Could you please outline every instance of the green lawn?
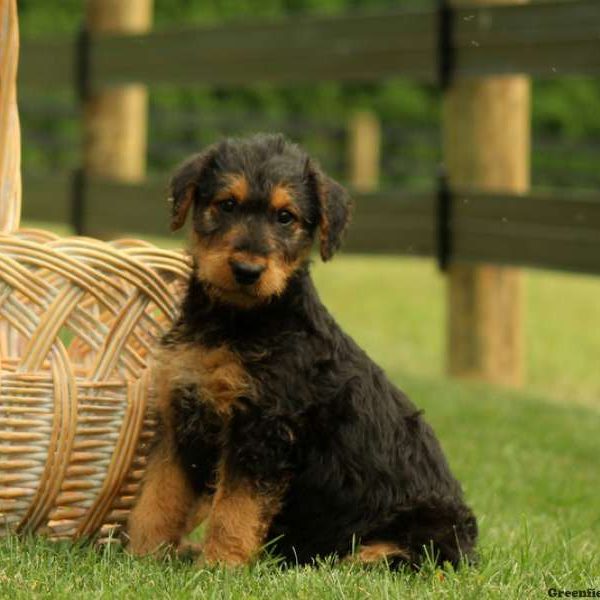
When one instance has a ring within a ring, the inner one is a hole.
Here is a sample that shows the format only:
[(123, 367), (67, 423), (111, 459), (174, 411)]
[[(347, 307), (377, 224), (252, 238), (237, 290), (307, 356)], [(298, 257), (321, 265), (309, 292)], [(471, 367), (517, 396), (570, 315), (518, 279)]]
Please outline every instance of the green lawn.
[(600, 588), (600, 330), (600, 279), (542, 273), (527, 273), (527, 331), (529, 384), (518, 392), (475, 383), (448, 381), (443, 376), (443, 281), (429, 261), (340, 257), (328, 265), (316, 265), (316, 278), (324, 299), (346, 329), (385, 367), (395, 382), (412, 396), (434, 426), (481, 522), (480, 566), (455, 572), (426, 569), (419, 574), (325, 564), (318, 569), (293, 569), (283, 572), (267, 561), (242, 571), (203, 570), (181, 561), (135, 560), (114, 549), (102, 552), (35, 541), (18, 542), (11, 538), (0, 542), (0, 598), (54, 597), (59, 598), (377, 598), (544, 598), (549, 587), (564, 589)]

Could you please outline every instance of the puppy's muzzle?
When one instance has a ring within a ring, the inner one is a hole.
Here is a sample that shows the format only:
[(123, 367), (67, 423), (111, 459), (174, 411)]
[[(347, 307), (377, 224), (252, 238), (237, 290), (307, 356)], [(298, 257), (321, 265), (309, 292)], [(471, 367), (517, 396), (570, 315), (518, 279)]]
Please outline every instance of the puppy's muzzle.
[(230, 265), (236, 282), (241, 285), (251, 285), (256, 283), (265, 269), (265, 265), (255, 264), (231, 260)]

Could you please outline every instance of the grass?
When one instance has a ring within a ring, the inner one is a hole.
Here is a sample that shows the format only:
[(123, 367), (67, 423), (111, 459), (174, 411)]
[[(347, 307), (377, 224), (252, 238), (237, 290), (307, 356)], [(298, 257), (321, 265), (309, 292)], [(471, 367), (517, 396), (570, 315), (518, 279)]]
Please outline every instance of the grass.
[(269, 560), (239, 571), (199, 569), (182, 561), (135, 560), (114, 547), (99, 552), (86, 547), (50, 544), (38, 539), (18, 541), (11, 537), (0, 542), (0, 598), (260, 598), (524, 598), (547, 597), (547, 589), (600, 589), (600, 471), (598, 467), (600, 428), (600, 372), (598, 365), (600, 338), (600, 280), (541, 272), (526, 274), (527, 305), (528, 385), (520, 392), (480, 384), (449, 381), (443, 378), (443, 281), (428, 262), (417, 260), (342, 257), (325, 266), (315, 266), (315, 276), (322, 295), (343, 326), (385, 367), (393, 380), (413, 397), (436, 429), (452, 465), (481, 521), (480, 566), (455, 572), (428, 567), (418, 574), (327, 563), (318, 568), (280, 570)]
[(449, 383), (405, 376), (398, 380), (419, 400), (442, 440), (452, 464), (481, 520), (481, 564), (476, 568), (442, 572), (429, 568), (422, 573), (390, 573), (382, 569), (368, 570), (355, 567), (326, 565), (319, 569), (292, 569), (284, 573), (268, 562), (237, 572), (201, 570), (179, 561), (134, 560), (117, 550), (96, 551), (67, 545), (55, 546), (35, 539), (22, 543), (10, 538), (0, 543), (0, 597), (25, 598), (36, 596), (58, 598), (296, 598), (489, 598), (544, 597), (548, 588), (581, 589), (600, 586), (599, 502), (600, 472), (597, 466), (600, 417), (588, 408), (548, 405), (544, 400), (521, 393), (501, 391), (484, 385)]

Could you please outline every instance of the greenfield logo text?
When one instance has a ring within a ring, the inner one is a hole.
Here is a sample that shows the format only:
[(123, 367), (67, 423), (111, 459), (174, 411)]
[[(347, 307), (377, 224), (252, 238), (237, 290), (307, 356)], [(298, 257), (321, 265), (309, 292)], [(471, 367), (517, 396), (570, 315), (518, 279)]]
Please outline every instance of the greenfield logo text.
[(554, 588), (548, 588), (548, 596), (558, 598), (570, 597), (573, 598), (600, 598), (600, 589), (594, 589), (590, 588), (583, 590), (561, 590)]

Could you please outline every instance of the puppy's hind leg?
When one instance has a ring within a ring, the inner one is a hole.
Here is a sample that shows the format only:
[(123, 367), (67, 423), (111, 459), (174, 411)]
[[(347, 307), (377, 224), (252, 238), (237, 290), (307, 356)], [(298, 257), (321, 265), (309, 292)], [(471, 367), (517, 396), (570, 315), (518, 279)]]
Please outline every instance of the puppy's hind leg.
[(471, 563), (476, 561), (475, 548), (478, 532), (476, 519), (470, 508), (457, 499), (448, 499), (430, 498), (400, 511), (395, 521), (388, 531), (395, 529), (395, 538), (399, 541), (400, 545), (408, 550), (415, 566), (422, 565), (427, 556), (440, 565), (449, 562), (456, 568), (464, 561)]
[(385, 562), (389, 564), (394, 564), (398, 562), (410, 563), (410, 556), (407, 550), (392, 542), (380, 541), (372, 541), (360, 545), (358, 549), (352, 554), (347, 556), (343, 561), (366, 565), (370, 565)]

